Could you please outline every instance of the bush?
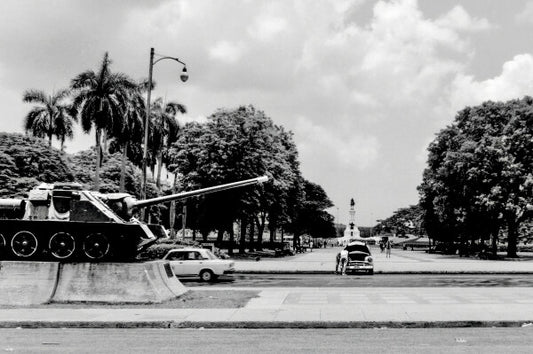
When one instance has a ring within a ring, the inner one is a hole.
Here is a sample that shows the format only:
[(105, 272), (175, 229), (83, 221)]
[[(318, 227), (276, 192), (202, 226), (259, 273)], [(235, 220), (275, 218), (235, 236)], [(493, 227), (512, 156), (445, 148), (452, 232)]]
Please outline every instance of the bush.
[(158, 260), (162, 259), (168, 252), (168, 251), (172, 249), (178, 248), (181, 246), (174, 243), (162, 242), (160, 243), (158, 242), (147, 249), (140, 254), (139, 254), (138, 258), (143, 261)]

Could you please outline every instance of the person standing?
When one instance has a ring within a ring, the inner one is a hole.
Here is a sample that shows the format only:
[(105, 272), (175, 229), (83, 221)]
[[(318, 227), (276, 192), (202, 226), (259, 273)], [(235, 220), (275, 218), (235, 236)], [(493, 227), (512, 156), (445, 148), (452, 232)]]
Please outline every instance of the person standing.
[(391, 251), (392, 245), (390, 240), (387, 240), (385, 244), (386, 254), (386, 258), (390, 258), (391, 254)]

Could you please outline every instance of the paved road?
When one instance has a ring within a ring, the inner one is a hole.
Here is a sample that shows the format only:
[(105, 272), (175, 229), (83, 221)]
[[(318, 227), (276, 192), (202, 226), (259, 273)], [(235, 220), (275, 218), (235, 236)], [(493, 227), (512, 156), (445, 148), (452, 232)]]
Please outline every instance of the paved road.
[(531, 353), (533, 326), (523, 328), (457, 328), (427, 329), (301, 329), (221, 330), (141, 329), (0, 329), (0, 351), (19, 353), (203, 353), (279, 353), (285, 352), (300, 353), (374, 353), (520, 353)]
[(479, 274), (475, 275), (459, 274), (377, 274), (372, 276), (366, 275), (352, 275), (342, 276), (333, 274), (329, 275), (319, 274), (236, 274), (230, 277), (226, 276), (213, 283), (207, 283), (201, 282), (196, 279), (182, 279), (183, 284), (188, 287), (265, 287), (393, 287), (533, 287), (533, 277), (527, 274), (503, 275)]

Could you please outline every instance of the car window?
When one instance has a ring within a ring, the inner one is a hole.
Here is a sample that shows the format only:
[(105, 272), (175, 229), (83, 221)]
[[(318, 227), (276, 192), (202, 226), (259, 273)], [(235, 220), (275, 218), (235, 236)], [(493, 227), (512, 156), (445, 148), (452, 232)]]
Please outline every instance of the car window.
[(187, 252), (171, 252), (167, 257), (168, 260), (182, 260), (186, 259)]
[(192, 259), (201, 260), (208, 259), (208, 257), (205, 257), (201, 254), (203, 253), (197, 252), (192, 252), (194, 253), (193, 257), (195, 257)]

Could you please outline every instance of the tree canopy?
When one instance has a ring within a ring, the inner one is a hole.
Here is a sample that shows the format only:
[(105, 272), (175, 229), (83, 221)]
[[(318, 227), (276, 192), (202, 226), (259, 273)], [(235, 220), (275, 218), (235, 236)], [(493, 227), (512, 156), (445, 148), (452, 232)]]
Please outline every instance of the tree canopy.
[(70, 170), (68, 163), (61, 152), (56, 149), (50, 147), (41, 139), (25, 136), (20, 134), (0, 133), (0, 195), (3, 197), (9, 197), (22, 196), (39, 183), (67, 182), (75, 180)]
[(506, 102), (486, 102), (479, 106), (466, 108), (458, 113), (453, 124), (442, 130), (429, 147), (428, 166), (424, 172), (423, 182), (419, 189), (425, 215), (426, 229), (434, 238), (444, 240), (486, 240), (492, 237), (494, 248), (502, 227), (506, 232), (508, 256), (515, 257), (520, 224), (531, 217), (533, 194), (533, 100), (530, 96), (519, 100), (513, 100)]

